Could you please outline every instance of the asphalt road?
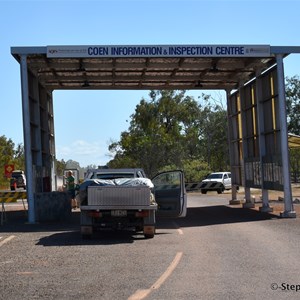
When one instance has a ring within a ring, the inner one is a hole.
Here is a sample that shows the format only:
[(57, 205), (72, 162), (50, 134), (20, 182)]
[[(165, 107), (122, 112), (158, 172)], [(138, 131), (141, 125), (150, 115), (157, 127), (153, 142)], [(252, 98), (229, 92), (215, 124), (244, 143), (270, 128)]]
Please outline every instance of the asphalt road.
[(132, 299), (163, 300), (190, 299), (300, 299), (300, 272), (299, 251), (300, 244), (299, 217), (295, 219), (279, 219), (276, 215), (263, 214), (253, 210), (228, 205), (230, 196), (208, 193), (207, 195), (189, 194), (188, 201), (188, 217), (180, 219), (158, 220), (157, 233), (153, 239), (146, 239), (141, 235), (137, 235), (130, 232), (107, 232), (97, 233), (91, 241), (81, 240), (79, 229), (79, 212), (74, 212), (72, 218), (68, 223), (26, 224), (26, 216), (23, 210), (6, 213), (7, 221), (0, 229), (0, 299)]

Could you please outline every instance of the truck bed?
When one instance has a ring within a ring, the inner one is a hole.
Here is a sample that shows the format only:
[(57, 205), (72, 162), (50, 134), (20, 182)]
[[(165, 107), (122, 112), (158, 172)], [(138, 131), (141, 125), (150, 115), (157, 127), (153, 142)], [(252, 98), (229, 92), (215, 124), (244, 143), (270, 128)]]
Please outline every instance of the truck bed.
[(151, 210), (157, 210), (158, 206), (157, 204), (150, 204), (152, 205), (144, 206), (138, 206), (140, 205), (130, 206), (122, 205), (116, 206), (106, 205), (108, 206), (103, 205), (99, 206), (100, 205), (84, 205), (80, 206), (81, 211), (86, 210), (100, 210), (98, 209), (105, 210), (112, 210), (116, 209), (129, 210), (146, 210), (144, 209)]
[[(87, 205), (89, 209), (93, 207), (93, 209), (101, 207), (103, 209), (120, 209), (118, 208), (128, 209), (132, 208), (139, 209), (147, 208), (151, 206), (155, 208), (155, 205), (151, 205), (150, 196), (151, 192), (149, 187), (145, 186), (88, 186), (88, 201)], [(86, 207), (85, 205), (81, 208)]]
[[(109, 181), (107, 178), (99, 179), (88, 179), (81, 185), (81, 189), (79, 193), (81, 205), (80, 204), (81, 212), (80, 216), (81, 222), (81, 233), (83, 238), (90, 238), (94, 231), (109, 229), (115, 230), (128, 229), (138, 232), (142, 231), (146, 238), (153, 238), (155, 233), (155, 226), (156, 222), (155, 217), (158, 206), (155, 201), (150, 189), (154, 187), (150, 179), (146, 178), (124, 178), (122, 176)], [(114, 175), (113, 171), (108, 175)]]

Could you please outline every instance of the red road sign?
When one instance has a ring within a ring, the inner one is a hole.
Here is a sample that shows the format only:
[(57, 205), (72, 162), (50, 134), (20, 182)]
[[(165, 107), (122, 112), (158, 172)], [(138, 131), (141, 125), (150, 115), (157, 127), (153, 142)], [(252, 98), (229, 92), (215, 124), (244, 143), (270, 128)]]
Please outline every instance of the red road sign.
[(6, 165), (4, 166), (5, 170), (5, 176), (7, 177), (11, 177), (11, 175), (14, 170), (14, 165), (10, 164), (8, 165)]

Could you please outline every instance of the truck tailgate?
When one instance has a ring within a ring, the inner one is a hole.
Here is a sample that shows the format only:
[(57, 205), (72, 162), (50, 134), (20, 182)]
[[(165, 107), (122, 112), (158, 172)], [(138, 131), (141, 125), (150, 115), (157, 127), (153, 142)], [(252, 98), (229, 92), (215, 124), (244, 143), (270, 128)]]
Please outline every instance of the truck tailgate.
[(146, 186), (135, 186), (137, 187), (129, 186), (116, 186), (118, 187), (112, 186), (89, 186), (88, 189), (88, 205), (95, 206), (93, 205), (100, 206), (104, 206), (113, 208), (115, 207), (117, 208), (121, 206), (131, 207), (142, 206), (150, 206), (150, 188)]

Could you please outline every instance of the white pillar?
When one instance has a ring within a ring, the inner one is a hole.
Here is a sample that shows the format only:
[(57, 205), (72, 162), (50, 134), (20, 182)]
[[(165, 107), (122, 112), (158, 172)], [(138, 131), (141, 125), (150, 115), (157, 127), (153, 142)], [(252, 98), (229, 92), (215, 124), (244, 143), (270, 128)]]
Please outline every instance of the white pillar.
[(28, 86), (27, 55), (21, 55), (21, 63), (20, 67), (21, 69), (21, 80), (22, 102), (23, 124), (24, 143), (25, 155), (25, 171), (27, 183), (26, 186), (27, 197), (28, 207), (28, 223), (35, 223), (34, 192), (32, 160), (31, 141), (30, 115), (29, 93)]
[[(230, 97), (230, 91), (228, 90), (226, 90), (227, 104), (227, 113), (228, 129), (227, 127), (228, 133), (228, 140), (229, 150), (230, 164), (232, 167), (234, 160), (232, 156), (233, 156), (232, 145), (231, 147), (232, 132), (231, 119), (229, 115), (229, 112), (231, 105), (230, 101), (229, 103)], [(237, 199), (237, 185), (232, 185), (231, 193), (232, 197), (232, 198), (229, 202), (230, 205), (241, 204), (243, 201)], [(232, 169), (231, 171), (232, 175), (233, 175)]]
[(296, 217), (296, 212), (294, 211), (292, 197), (290, 177), (290, 171), (289, 154), (288, 143), (287, 120), (286, 106), (285, 91), (284, 70), (283, 63), (283, 54), (277, 54), (276, 57), (277, 64), (278, 92), (278, 102), (280, 126), (281, 145), (282, 163), (283, 180), (284, 194), (284, 205), (285, 209), (283, 213), (281, 213), (281, 217), (285, 217), (292, 218)]
[(244, 174), (243, 175), (244, 181), (243, 186), (244, 184), (244, 189), (245, 201), (243, 204), (243, 208), (251, 208), (255, 206), (252, 202), (251, 197), (251, 191), (249, 187), (246, 187), (246, 168), (245, 157), (248, 157), (248, 147), (245, 136), (246, 136), (246, 120), (245, 113), (243, 107), (243, 101), (245, 101), (245, 93), (244, 82), (241, 82), (239, 87), (240, 107), (241, 111), (240, 112), (242, 125), (241, 123), (242, 129), (242, 144), (243, 160), (242, 158), (243, 170)]
[(263, 212), (272, 212), (273, 210), (274, 209), (269, 206), (269, 195), (268, 190), (264, 189), (263, 186), (264, 167), (263, 162), (263, 157), (265, 156), (266, 152), (265, 138), (264, 131), (265, 131), (264, 124), (264, 114), (263, 105), (261, 101), (262, 99), (262, 81), (260, 77), (261, 72), (257, 70), (256, 75), (256, 90), (257, 112), (258, 127), (259, 139), (259, 149), (260, 165), (261, 175), (262, 197), (262, 207), (260, 207), (260, 211)]

